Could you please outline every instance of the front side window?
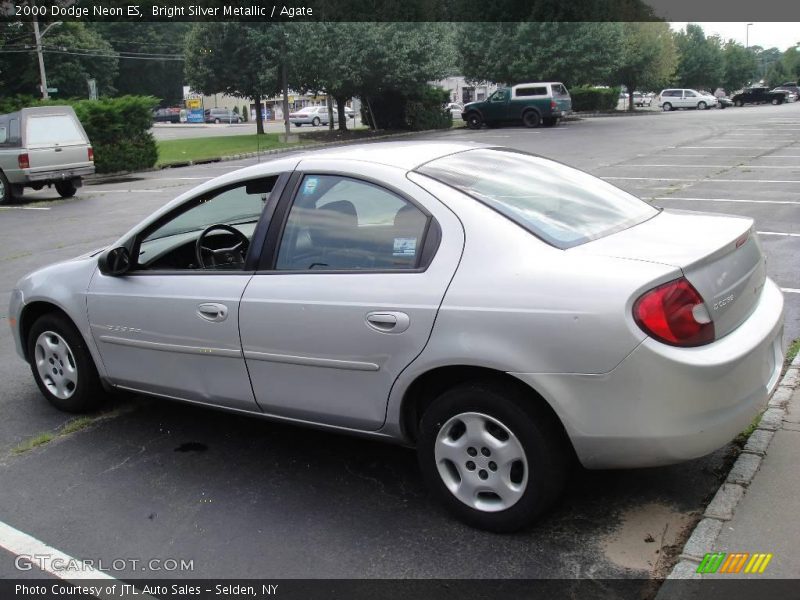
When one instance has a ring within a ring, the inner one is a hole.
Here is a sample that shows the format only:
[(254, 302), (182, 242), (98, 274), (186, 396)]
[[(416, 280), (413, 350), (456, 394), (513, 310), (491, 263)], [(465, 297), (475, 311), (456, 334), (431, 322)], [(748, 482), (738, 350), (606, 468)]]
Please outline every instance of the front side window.
[(506, 100), (506, 92), (503, 90), (499, 90), (493, 93), (489, 100), (492, 102), (502, 102)]
[(209, 192), (189, 201), (170, 217), (144, 233), (139, 243), (138, 270), (230, 270), (242, 269), (256, 225), (277, 179), (277, 175)]
[(276, 270), (386, 270), (413, 269), (418, 267), (429, 219), (421, 209), (397, 195), (377, 185), (345, 177), (328, 175), (306, 175), (302, 181), (289, 213), (279, 248), (276, 264)]
[(563, 249), (575, 246), (633, 226), (654, 216), (659, 212), (645, 202), (602, 180), (583, 172), (549, 160), (515, 151), (492, 149), (476, 149), (447, 156), (434, 160), (417, 169), (421, 173), (456, 188), (499, 212), (551, 245)]

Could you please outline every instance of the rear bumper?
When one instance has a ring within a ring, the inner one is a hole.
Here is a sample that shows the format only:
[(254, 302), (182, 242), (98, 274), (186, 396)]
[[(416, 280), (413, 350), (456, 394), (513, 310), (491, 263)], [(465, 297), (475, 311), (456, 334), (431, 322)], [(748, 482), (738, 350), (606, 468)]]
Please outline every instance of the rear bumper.
[(583, 465), (589, 468), (621, 468), (655, 466), (674, 463), (703, 456), (725, 445), (741, 432), (764, 407), (769, 396), (777, 385), (783, 361), (783, 297), (777, 286), (768, 278), (755, 311), (741, 326), (716, 342), (698, 348), (675, 348), (647, 338), (614, 371), (599, 375), (561, 374), (514, 374), (544, 395), (562, 420)]
[(91, 166), (80, 167), (42, 171), (36, 171), (24, 170), (18, 171), (13, 181), (9, 176), (11, 183), (21, 184), (24, 185), (29, 183), (48, 182), (55, 182), (67, 180), (96, 173), (95, 168), (92, 164)]

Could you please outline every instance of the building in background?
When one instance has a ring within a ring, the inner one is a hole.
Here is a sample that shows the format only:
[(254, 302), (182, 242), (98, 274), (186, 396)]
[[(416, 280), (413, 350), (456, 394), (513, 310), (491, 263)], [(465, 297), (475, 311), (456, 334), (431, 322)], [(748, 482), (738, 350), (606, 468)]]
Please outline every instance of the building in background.
[(489, 82), (468, 82), (463, 76), (454, 76), (432, 82), (431, 84), (450, 91), (451, 102), (465, 104), (469, 102), (486, 100), (485, 99), (498, 88), (497, 84)]

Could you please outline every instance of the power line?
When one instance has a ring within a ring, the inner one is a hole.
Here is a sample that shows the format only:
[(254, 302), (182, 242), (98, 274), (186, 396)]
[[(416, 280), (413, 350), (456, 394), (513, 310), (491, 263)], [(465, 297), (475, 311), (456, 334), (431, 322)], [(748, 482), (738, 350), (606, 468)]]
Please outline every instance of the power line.
[[(114, 54), (103, 54), (91, 52), (76, 52), (64, 50), (52, 49), (43, 49), (43, 53), (54, 54), (71, 55), (88, 57), (111, 58), (133, 60), (167, 61), (180, 62), (185, 61), (184, 57), (176, 56), (169, 57), (169, 56), (160, 57), (146, 56), (129, 56)], [(0, 54), (29, 53), (36, 53), (36, 48), (28, 49), (0, 50)]]

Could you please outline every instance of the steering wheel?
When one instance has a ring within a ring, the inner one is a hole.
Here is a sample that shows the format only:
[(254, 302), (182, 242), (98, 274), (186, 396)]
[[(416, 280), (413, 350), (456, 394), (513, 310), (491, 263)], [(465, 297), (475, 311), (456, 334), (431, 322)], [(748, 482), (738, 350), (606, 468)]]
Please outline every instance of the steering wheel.
[[(200, 267), (204, 269), (211, 268), (231, 266), (244, 263), (249, 245), (249, 240), (244, 234), (234, 227), (224, 224), (213, 224), (205, 229), (200, 235), (197, 240), (195, 248), (196, 258)], [(214, 249), (204, 246), (205, 239), (211, 232), (217, 230), (221, 230), (231, 234), (238, 240), (233, 246), (225, 248)], [(207, 264), (203, 257), (203, 252), (207, 253), (210, 259), (210, 264)]]

